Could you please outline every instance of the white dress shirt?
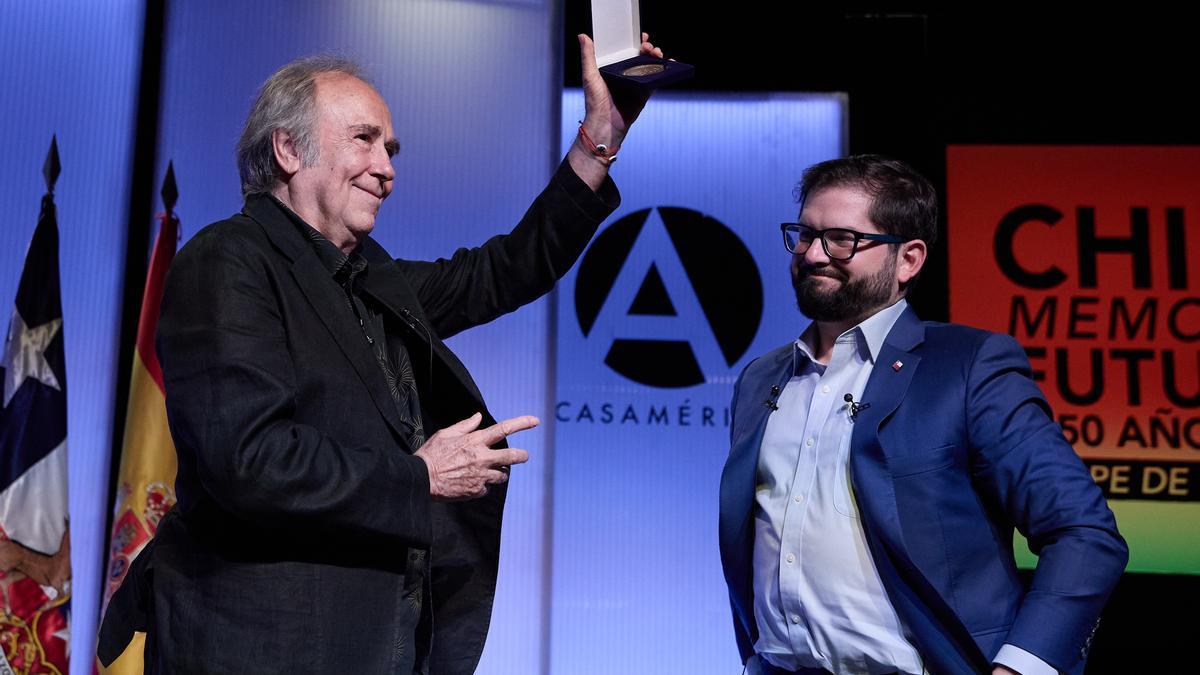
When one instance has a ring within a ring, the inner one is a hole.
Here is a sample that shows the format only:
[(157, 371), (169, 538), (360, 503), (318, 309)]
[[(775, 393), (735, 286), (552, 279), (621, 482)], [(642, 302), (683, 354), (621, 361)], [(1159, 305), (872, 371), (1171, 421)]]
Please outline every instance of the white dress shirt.
[(838, 673), (870, 675), (897, 672), (920, 675), (924, 667), (885, 591), (867, 546), (850, 485), (848, 453), (855, 420), (844, 395), (850, 394), (855, 402), (870, 404), (860, 399), (884, 339), (908, 304), (902, 300), (837, 337), (827, 366), (815, 360), (812, 346), (816, 339), (816, 325), (810, 326), (796, 342), (793, 375), (778, 398), (779, 409), (769, 417), (760, 449), (756, 490), (754, 567), (755, 618), (760, 631), (755, 650), (771, 663), (782, 668), (819, 667)]

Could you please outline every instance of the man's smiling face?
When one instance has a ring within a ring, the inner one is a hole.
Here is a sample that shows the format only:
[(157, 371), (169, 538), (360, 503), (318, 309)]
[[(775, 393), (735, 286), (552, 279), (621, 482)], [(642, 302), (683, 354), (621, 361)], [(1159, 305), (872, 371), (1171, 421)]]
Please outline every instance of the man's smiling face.
[(351, 249), (374, 228), (375, 219), (382, 201), (391, 193), (395, 173), (390, 160), (397, 150), (388, 107), (378, 93), (362, 80), (342, 73), (327, 73), (317, 77), (314, 102), (316, 111), (313, 132), (317, 153), (316, 161), (311, 165), (302, 167), (289, 178), (290, 193), (295, 196), (294, 210), (332, 242), (345, 250)]

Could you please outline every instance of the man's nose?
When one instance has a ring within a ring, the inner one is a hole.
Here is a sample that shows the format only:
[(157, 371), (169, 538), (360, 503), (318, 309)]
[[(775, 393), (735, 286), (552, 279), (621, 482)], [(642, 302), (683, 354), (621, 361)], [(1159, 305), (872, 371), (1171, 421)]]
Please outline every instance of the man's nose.
[(823, 241), (820, 237), (816, 237), (812, 242), (808, 248), (801, 257), (804, 264), (811, 265), (827, 264), (832, 261), (827, 254), (824, 247)]
[[(395, 177), (395, 171), (391, 159), (386, 149), (379, 147), (374, 151), (370, 173), (386, 184), (391, 182)], [(390, 186), (385, 187), (390, 189)]]

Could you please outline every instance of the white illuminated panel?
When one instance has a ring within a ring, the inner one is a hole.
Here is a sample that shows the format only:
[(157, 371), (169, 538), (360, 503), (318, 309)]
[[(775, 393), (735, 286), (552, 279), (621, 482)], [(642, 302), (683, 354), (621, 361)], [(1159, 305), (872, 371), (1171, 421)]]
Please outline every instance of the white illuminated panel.
[[(751, 359), (795, 338), (807, 324), (796, 308), (778, 224), (797, 215), (792, 191), (806, 166), (844, 153), (845, 99), (839, 95), (709, 95), (657, 92), (627, 139), (612, 170), (624, 202), (561, 286), (558, 297), (554, 489), (551, 673), (737, 673), (740, 669), (717, 546), (718, 482), (728, 449), (727, 409), (734, 379)], [(562, 147), (572, 143), (583, 108), (579, 91), (567, 91), (563, 99)], [(762, 312), (753, 310), (757, 274)]]

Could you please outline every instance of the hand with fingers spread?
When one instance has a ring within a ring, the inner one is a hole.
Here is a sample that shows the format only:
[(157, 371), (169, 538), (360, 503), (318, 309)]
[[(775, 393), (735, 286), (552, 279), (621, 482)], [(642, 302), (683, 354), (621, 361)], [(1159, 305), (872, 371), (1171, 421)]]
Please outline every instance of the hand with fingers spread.
[(524, 416), (504, 420), (484, 429), (478, 428), (483, 416), (478, 412), (470, 417), (435, 433), (415, 454), (425, 462), (429, 471), (430, 494), (437, 500), (461, 500), (478, 498), (487, 494), (489, 485), (507, 482), (509, 465), (524, 463), (529, 459), (526, 450), (510, 448), (495, 449), (491, 447), (512, 434), (535, 427), (539, 422), (538, 417)]
[[(598, 189), (607, 173), (610, 162), (596, 156), (588, 146), (589, 141), (594, 146), (604, 145), (610, 156), (614, 156), (623, 143), (629, 128), (636, 119), (647, 102), (649, 93), (640, 91), (611, 91), (598, 69), (593, 41), (586, 35), (580, 34), (578, 38), (580, 47), (582, 68), (582, 85), (585, 103), (585, 116), (582, 124), (586, 139), (580, 134), (568, 154), (568, 160), (575, 171), (593, 190)], [(643, 32), (640, 52), (663, 59), (663, 50), (650, 43), (648, 34)]]

